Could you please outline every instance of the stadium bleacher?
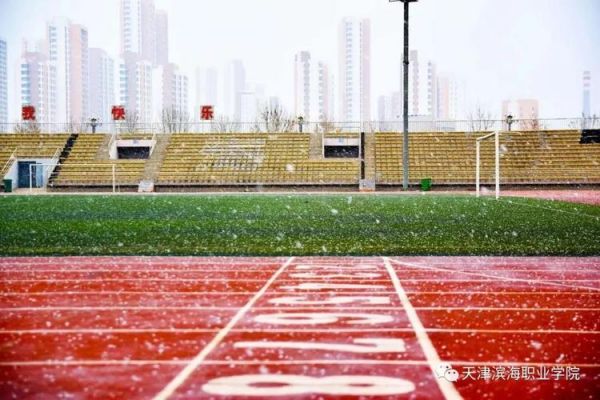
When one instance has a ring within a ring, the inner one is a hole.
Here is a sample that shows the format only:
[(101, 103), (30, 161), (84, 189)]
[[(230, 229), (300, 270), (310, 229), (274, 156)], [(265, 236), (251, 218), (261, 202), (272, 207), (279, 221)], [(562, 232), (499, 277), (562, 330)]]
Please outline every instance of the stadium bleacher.
[[(156, 166), (156, 188), (215, 186), (276, 185), (358, 185), (360, 174), (360, 163), (358, 159), (341, 158), (325, 159), (311, 148), (310, 134), (284, 133), (227, 133), (213, 134), (179, 133), (172, 134), (161, 150), (164, 154), (154, 159)], [(501, 179), (503, 184), (600, 184), (600, 143), (580, 144), (581, 131), (574, 130), (534, 131), (504, 133), (501, 138)], [(0, 136), (0, 167), (4, 165), (16, 149), (18, 157), (52, 157), (59, 150), (64, 150), (60, 164), (50, 180), (50, 186), (56, 188), (105, 187), (112, 186), (114, 164), (118, 186), (138, 186), (149, 160), (111, 160), (108, 156), (108, 148), (112, 136), (103, 134), (4, 134)], [(421, 179), (431, 178), (434, 185), (473, 185), (475, 177), (475, 141), (482, 133), (448, 132), (410, 134), (410, 183), (417, 184)], [(400, 185), (402, 181), (402, 134), (385, 132), (371, 135), (366, 142), (367, 175), (373, 176), (377, 185)], [(481, 175), (483, 184), (493, 182), (494, 158), (493, 140), (481, 143)], [(358, 133), (326, 133), (325, 139), (358, 138)], [(152, 134), (119, 135), (120, 140), (151, 139)]]
[(69, 135), (65, 134), (2, 134), (0, 137), (0, 174), (4, 175), (10, 166), (8, 162), (13, 153), (19, 158), (25, 158), (29, 157), (36, 158), (52, 158), (56, 153), (58, 149), (59, 153), (64, 147)]
[(116, 180), (120, 186), (138, 186), (144, 168), (145, 160), (108, 160), (108, 144), (110, 140), (110, 135), (98, 134), (80, 134), (76, 139), (66, 159), (62, 160), (59, 170), (51, 179), (51, 185), (57, 188), (86, 186), (90, 187), (99, 186), (112, 186), (113, 178), (113, 163), (115, 166)]
[(358, 184), (359, 164), (358, 160), (309, 160), (309, 136), (296, 134), (217, 134), (213, 135), (193, 134), (174, 134), (171, 139), (159, 176), (158, 185), (172, 186), (183, 185), (236, 185), (259, 184), (284, 185), (295, 184), (320, 185), (325, 184)]
[[(563, 131), (513, 132), (504, 134), (501, 139), (501, 177), (503, 184), (541, 184), (600, 183), (600, 145), (580, 145), (580, 131)], [(480, 134), (458, 132), (446, 133), (428, 133), (411, 133), (410, 140), (410, 162), (409, 179), (412, 184), (426, 178), (431, 178), (435, 184), (455, 185), (466, 184), (473, 184), (475, 177), (475, 141)], [(395, 133), (377, 133), (376, 138), (376, 180), (378, 184), (391, 184), (396, 185), (402, 183), (402, 135)], [(482, 182), (489, 183), (493, 182), (494, 156), (493, 141), (482, 142), (481, 155), (481, 170)]]

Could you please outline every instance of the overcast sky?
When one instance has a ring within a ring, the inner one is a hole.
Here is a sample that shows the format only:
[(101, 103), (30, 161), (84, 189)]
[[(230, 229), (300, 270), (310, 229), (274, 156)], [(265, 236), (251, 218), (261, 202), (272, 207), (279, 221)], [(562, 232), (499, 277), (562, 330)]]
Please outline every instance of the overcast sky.
[[(479, 103), (499, 118), (502, 99), (539, 98), (542, 117), (566, 117), (580, 115), (582, 107), (582, 71), (592, 71), (592, 112), (600, 113), (600, 0), (421, 0), (411, 6), (411, 47), (420, 51), (420, 57), (436, 61), (439, 71), (465, 81), (470, 109)], [(343, 16), (369, 17), (372, 22), (372, 102), (375, 107), (377, 96), (398, 90), (402, 39), (402, 5), (381, 0), (156, 0), (156, 7), (168, 11), (170, 28), (170, 58), (192, 77), (195, 66), (213, 66), (221, 68), (228, 59), (241, 58), (245, 64), (248, 82), (265, 83), (268, 94), (280, 96), (288, 107), (293, 103), (293, 56), (300, 50), (312, 51), (313, 57), (327, 62), (337, 73), (337, 26)], [(45, 21), (54, 16), (65, 16), (89, 28), (89, 47), (101, 47), (116, 57), (119, 52), (119, 0), (0, 0), (0, 36), (9, 42), (9, 98), (13, 116), (17, 99), (18, 60), (22, 39), (43, 39)], [(194, 103), (195, 93), (190, 90), (190, 103)]]

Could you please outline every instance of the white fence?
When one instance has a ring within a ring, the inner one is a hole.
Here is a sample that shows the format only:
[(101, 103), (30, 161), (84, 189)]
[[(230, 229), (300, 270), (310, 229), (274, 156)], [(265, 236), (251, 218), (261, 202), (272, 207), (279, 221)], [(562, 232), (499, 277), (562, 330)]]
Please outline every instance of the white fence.
[[(350, 122), (300, 122), (296, 120), (289, 120), (275, 123), (252, 122), (211, 121), (195, 122), (178, 122), (167, 125), (160, 123), (119, 123), (111, 122), (98, 124), (94, 130), (98, 133), (139, 133), (154, 134), (180, 132), (185, 133), (219, 133), (242, 132), (254, 133), (263, 132), (302, 132), (306, 133), (319, 132), (401, 132), (403, 128), (402, 120), (390, 121)], [(415, 117), (409, 120), (409, 132), (476, 132), (502, 130), (508, 130), (506, 120), (431, 120)], [(600, 129), (600, 119), (592, 117), (588, 118), (564, 118), (516, 120), (512, 123), (512, 130), (555, 130), (578, 129)], [(93, 129), (91, 123), (55, 123), (33, 122), (17, 122), (13, 123), (0, 123), (0, 133), (91, 133)]]

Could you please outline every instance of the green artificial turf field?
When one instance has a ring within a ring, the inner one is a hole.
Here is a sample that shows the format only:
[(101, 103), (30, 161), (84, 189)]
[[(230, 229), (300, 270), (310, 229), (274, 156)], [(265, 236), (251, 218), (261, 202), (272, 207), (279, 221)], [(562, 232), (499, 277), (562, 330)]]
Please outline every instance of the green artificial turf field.
[(600, 255), (600, 207), (522, 198), (480, 199), (469, 196), (427, 195), (288, 195), (234, 194), (230, 195), (99, 196), (95, 195), (15, 196), (0, 196), (0, 255), (333, 255)]

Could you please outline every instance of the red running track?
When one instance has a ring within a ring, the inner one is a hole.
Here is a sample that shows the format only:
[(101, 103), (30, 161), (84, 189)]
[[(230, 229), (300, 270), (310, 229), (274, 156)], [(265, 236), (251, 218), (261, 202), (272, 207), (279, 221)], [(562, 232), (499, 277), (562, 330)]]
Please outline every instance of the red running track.
[(74, 257), (62, 258), (0, 258), (0, 398), (48, 398), (149, 399), (244, 398), (479, 399), (483, 398), (594, 399), (600, 392), (600, 258), (395, 257), (389, 258), (314, 257), (280, 258)]

